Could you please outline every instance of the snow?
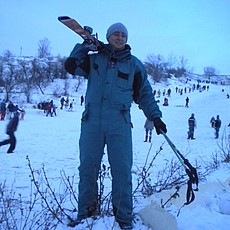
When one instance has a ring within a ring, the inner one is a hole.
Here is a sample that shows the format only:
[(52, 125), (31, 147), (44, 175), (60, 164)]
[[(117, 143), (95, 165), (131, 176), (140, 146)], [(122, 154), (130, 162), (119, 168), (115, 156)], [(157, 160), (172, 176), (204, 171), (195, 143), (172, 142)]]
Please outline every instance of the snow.
[[(53, 186), (60, 184), (60, 174), (64, 171), (67, 176), (74, 176), (78, 178), (79, 154), (78, 141), (80, 133), (80, 119), (84, 107), (80, 105), (80, 97), (83, 91), (71, 95), (70, 100), (74, 98), (75, 102), (73, 112), (57, 109), (57, 117), (46, 117), (42, 110), (35, 109), (30, 105), (23, 105), (26, 111), (25, 120), (20, 121), (18, 129), (15, 134), (17, 139), (16, 151), (12, 154), (6, 154), (8, 146), (1, 146), (0, 151), (0, 180), (5, 182), (9, 188), (13, 185), (15, 194), (21, 193), (25, 200), (30, 190), (30, 171), (28, 164), (27, 155), (34, 170), (40, 170), (43, 166)], [(205, 173), (207, 165), (212, 162), (215, 154), (220, 154), (220, 144), (222, 139), (230, 134), (229, 100), (225, 95), (230, 92), (230, 87), (210, 84), (208, 90), (191, 92), (181, 95), (175, 93), (175, 86), (183, 88), (191, 86), (192, 82), (186, 84), (173, 81), (168, 85), (160, 84), (153, 85), (154, 90), (171, 88), (172, 92), (169, 102), (169, 106), (162, 106), (164, 97), (156, 98), (160, 100), (159, 106), (163, 114), (163, 120), (167, 125), (167, 134), (180, 152), (189, 159), (190, 163), (197, 168), (199, 175)], [(186, 198), (186, 185), (179, 190), (180, 197), (172, 200), (165, 206), (166, 211), (176, 219), (178, 230), (202, 230), (228, 230), (230, 223), (230, 163), (222, 163), (219, 167), (200, 181), (199, 191), (195, 193), (195, 200), (189, 205), (182, 207)], [(145, 117), (137, 105), (133, 104), (132, 108), (133, 136), (133, 153), (134, 159), (133, 172), (143, 167), (147, 159), (149, 163), (162, 144), (164, 148), (157, 157), (150, 171), (150, 176), (155, 182), (157, 173), (165, 167), (166, 163), (176, 158), (173, 152), (165, 141), (164, 137), (153, 132), (152, 143), (144, 143), (145, 132), (144, 127)], [(156, 193), (149, 197), (138, 197), (134, 204), (134, 213), (145, 210), (149, 213), (151, 210), (145, 209), (154, 203), (159, 205), (162, 198), (165, 202), (175, 191), (174, 187), (173, 189)], [(88, 219), (88, 223), (93, 223), (93, 229), (119, 229), (112, 216), (108, 217), (104, 216), (95, 220)], [(197, 127), (195, 131), (195, 140), (187, 140), (187, 133), (188, 129), (187, 120), (193, 112), (197, 121)], [(209, 123), (212, 116), (216, 117), (219, 114), (222, 121), (219, 140), (214, 139), (214, 132)], [(134, 229), (144, 230), (149, 228), (142, 223), (140, 216), (136, 215)], [(8, 120), (0, 121), (0, 140), (6, 139), (5, 128)], [(133, 186), (135, 189), (137, 182), (137, 174), (133, 174)], [(184, 107), (187, 95), (190, 99), (189, 108)], [(74, 229), (86, 229), (86, 223), (75, 227)], [(108, 179), (105, 186), (109, 192), (111, 185)], [(104, 165), (109, 166), (106, 155), (103, 159)], [(60, 225), (58, 229), (68, 229), (68, 226)], [(143, 223), (151, 222), (151, 214), (147, 222), (143, 219)], [(59, 98), (55, 102), (59, 108)], [(51, 95), (46, 98), (50, 100)]]

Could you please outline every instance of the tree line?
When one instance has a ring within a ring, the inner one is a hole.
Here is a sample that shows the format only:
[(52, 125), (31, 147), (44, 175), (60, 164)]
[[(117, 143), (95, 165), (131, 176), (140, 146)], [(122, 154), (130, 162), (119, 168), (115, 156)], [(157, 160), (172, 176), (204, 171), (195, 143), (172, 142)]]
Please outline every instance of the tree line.
[(10, 94), (17, 93), (24, 93), (28, 104), (30, 101), (30, 97), (32, 90), (36, 88), (40, 90), (43, 95), (43, 90), (49, 83), (54, 81), (54, 79), (67, 79), (67, 73), (64, 68), (64, 63), (66, 58), (58, 56), (59, 57), (52, 57), (52, 56), (40, 58), (38, 57), (14, 57), (8, 49), (3, 56), (0, 56), (0, 92), (4, 92), (6, 101), (8, 101)]
[[(185, 57), (182, 56), (177, 58), (177, 57), (172, 54), (170, 54), (167, 60), (161, 55), (160, 54), (154, 55), (156, 54), (152, 54), (148, 56), (147, 55), (147, 59), (144, 63), (144, 65), (147, 71), (148, 75), (152, 78), (153, 82), (160, 82), (165, 81), (172, 76), (178, 78), (182, 77), (186, 77), (192, 74), (193, 70), (189, 68), (188, 61)], [(204, 67), (204, 71), (202, 75), (202, 76), (208, 80), (210, 80), (212, 76), (217, 76), (217, 70), (212, 66), (206, 66), (208, 67)]]
[[(43, 90), (49, 83), (54, 81), (54, 79), (67, 79), (70, 75), (65, 71), (64, 64), (66, 57), (60, 57), (62, 56), (55, 57), (51, 55), (50, 48), (50, 43), (48, 39), (44, 38), (38, 42), (38, 53), (37, 57), (16, 57), (7, 49), (1, 57), (0, 55), (0, 93), (5, 92), (5, 99), (8, 101), (10, 94), (17, 93), (24, 93), (26, 97), (27, 103), (29, 103), (32, 90), (37, 88), (44, 94)], [(148, 75), (152, 78), (154, 82), (162, 82), (173, 76), (177, 78), (184, 76), (186, 77), (191, 71), (188, 66), (188, 60), (183, 57), (178, 58), (171, 54), (166, 61), (162, 55), (150, 54), (144, 64)], [(211, 66), (204, 68), (204, 74), (209, 80), (211, 76), (216, 75), (216, 69)]]

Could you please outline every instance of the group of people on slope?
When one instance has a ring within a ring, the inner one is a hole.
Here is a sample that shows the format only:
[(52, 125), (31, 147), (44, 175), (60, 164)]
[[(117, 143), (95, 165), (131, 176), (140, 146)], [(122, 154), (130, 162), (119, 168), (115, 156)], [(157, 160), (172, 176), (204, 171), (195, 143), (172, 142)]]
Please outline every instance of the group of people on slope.
[[(66, 110), (68, 107), (68, 111), (73, 111), (73, 108), (75, 101), (76, 100), (72, 99), (71, 103), (68, 96), (66, 99), (63, 97), (60, 99), (61, 108), (60, 106), (61, 111), (65, 106)], [(84, 101), (84, 96), (82, 95), (80, 99), (81, 100), (80, 104), (83, 105)]]
[(16, 111), (20, 112), (20, 119), (23, 120), (25, 115), (25, 110), (23, 109), (19, 109), (18, 105), (14, 105), (12, 101), (10, 101), (7, 103), (5, 99), (1, 100), (0, 98), (0, 120), (3, 121), (6, 119), (9, 119), (13, 117), (13, 113)]
[[(189, 129), (187, 133), (188, 135), (187, 139), (195, 140), (194, 133), (197, 126), (197, 121), (196, 121), (194, 113), (192, 113), (190, 117), (188, 119), (188, 129)], [(152, 131), (154, 128), (153, 122), (150, 120), (146, 119), (144, 126), (145, 132), (145, 138), (144, 142), (151, 142), (152, 138)], [(215, 139), (218, 139), (219, 137), (219, 132), (221, 125), (221, 121), (219, 115), (217, 115), (216, 120), (213, 116), (210, 121), (211, 125), (211, 127), (215, 129)]]
[[(192, 113), (188, 120), (189, 131), (188, 132), (188, 138), (186, 139), (190, 139), (194, 140), (195, 139), (194, 136), (194, 131), (196, 127), (197, 126), (195, 117), (194, 113)], [(210, 121), (211, 125), (211, 127), (215, 129), (215, 139), (218, 139), (219, 137), (219, 132), (221, 125), (221, 121), (219, 115), (217, 115), (216, 118), (216, 120), (213, 116)]]

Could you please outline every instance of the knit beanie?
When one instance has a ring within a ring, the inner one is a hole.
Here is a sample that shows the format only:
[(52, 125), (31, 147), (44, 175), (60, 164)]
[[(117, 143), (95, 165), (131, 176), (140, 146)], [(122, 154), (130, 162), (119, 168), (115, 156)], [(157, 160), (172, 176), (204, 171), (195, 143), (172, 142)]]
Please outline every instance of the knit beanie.
[(112, 24), (108, 29), (106, 35), (106, 39), (108, 40), (111, 35), (115, 32), (121, 32), (125, 34), (128, 41), (128, 31), (126, 27), (121, 23), (117, 22), (119, 23)]

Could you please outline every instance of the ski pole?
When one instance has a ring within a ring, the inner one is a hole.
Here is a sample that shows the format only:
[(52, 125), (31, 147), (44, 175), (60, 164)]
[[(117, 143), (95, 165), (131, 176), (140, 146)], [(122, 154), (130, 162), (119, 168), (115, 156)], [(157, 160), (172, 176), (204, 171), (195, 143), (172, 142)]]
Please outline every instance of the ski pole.
[[(187, 174), (189, 178), (189, 180), (187, 183), (188, 187), (187, 188), (187, 202), (184, 204), (187, 205), (192, 202), (195, 198), (194, 192), (192, 191), (198, 191), (198, 177), (196, 168), (195, 168), (189, 163), (188, 159), (185, 158), (176, 147), (165, 133), (161, 130), (160, 130), (162, 134), (166, 140), (177, 157), (184, 167)], [(192, 184), (196, 184), (196, 189), (194, 189), (192, 188)]]
[(184, 165), (184, 160), (181, 153), (179, 151), (169, 138), (161, 129), (161, 132), (164, 137), (168, 143), (175, 154), (185, 169), (187, 168), (185, 164)]

